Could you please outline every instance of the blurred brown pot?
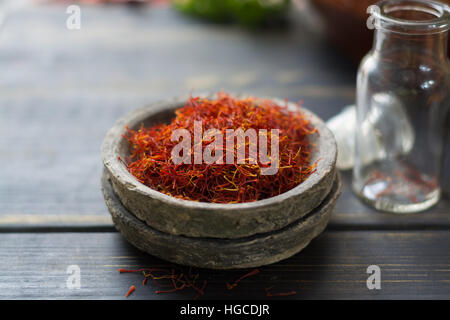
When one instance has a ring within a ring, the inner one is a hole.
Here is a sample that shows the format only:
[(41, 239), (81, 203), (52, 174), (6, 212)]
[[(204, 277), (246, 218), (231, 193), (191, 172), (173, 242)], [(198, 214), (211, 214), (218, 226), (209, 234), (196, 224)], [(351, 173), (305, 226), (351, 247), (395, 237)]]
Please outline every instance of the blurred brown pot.
[[(372, 47), (373, 31), (367, 28), (366, 23), (369, 16), (367, 9), (370, 5), (375, 4), (377, 0), (310, 0), (313, 6), (323, 19), (327, 33), (331, 41), (341, 50), (355, 62), (358, 63), (362, 58)], [(450, 5), (450, 0), (439, 0), (442, 2)], [(449, 47), (450, 45), (450, 37), (449, 39)]]

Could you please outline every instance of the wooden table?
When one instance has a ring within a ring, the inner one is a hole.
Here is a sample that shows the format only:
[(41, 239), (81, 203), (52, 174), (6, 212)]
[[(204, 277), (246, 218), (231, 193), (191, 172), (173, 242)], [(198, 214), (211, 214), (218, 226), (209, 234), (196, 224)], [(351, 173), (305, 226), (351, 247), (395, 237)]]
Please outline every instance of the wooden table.
[[(67, 31), (65, 5), (26, 6), (8, 17), (0, 38), (0, 299), (123, 299), (130, 285), (135, 284), (138, 290), (128, 299), (192, 299), (196, 294), (191, 290), (157, 295), (153, 285), (142, 287), (139, 274), (119, 274), (118, 268), (159, 267), (173, 268), (171, 264), (142, 253), (130, 245), (115, 231), (101, 195), (100, 182), (102, 167), (99, 151), (104, 132), (123, 114), (154, 100), (197, 92), (224, 90), (300, 100), (325, 120), (354, 101), (356, 67), (350, 64), (325, 41), (315, 20), (295, 11), (295, 21), (288, 29), (249, 31), (239, 27), (203, 23), (180, 15), (166, 7), (82, 6), (82, 30)], [(335, 299), (450, 298), (450, 199), (445, 199), (426, 213), (404, 216), (376, 212), (361, 204), (349, 189), (350, 173), (344, 172), (344, 189), (328, 228), (301, 253), (283, 262), (260, 268), (261, 273), (244, 281), (230, 292), (224, 284), (250, 270), (226, 271), (200, 270), (200, 274), (208, 283), (203, 299), (266, 299), (265, 288), (272, 286), (275, 292), (294, 290), (298, 293), (285, 299)], [(366, 285), (368, 265), (381, 267), (381, 290), (369, 290)], [(66, 286), (68, 265), (79, 265), (81, 272), (81, 289), (70, 289)]]

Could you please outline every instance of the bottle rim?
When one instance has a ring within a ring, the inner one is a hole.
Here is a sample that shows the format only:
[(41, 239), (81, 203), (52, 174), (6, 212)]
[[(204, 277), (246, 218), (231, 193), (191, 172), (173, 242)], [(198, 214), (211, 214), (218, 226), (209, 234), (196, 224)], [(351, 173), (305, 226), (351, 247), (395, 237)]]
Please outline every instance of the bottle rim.
[[(450, 6), (438, 1), (430, 0), (383, 0), (378, 2), (374, 5), (369, 7), (368, 11), (375, 19), (375, 27), (378, 29), (386, 29), (395, 32), (409, 34), (425, 34), (445, 32), (449, 30), (450, 26)], [(392, 16), (392, 13), (399, 11), (414, 11), (424, 13), (435, 17), (434, 18), (423, 20), (412, 20), (399, 18)]]

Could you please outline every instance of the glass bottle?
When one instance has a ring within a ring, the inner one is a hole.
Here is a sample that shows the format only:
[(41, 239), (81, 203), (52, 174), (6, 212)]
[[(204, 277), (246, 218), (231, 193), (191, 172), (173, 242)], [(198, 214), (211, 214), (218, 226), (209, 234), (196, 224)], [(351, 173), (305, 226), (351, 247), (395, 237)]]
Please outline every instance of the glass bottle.
[(373, 48), (363, 59), (359, 68), (357, 80), (357, 112), (355, 160), (352, 185), (354, 192), (364, 201), (379, 210), (400, 213), (406, 213), (422, 211), (437, 203), (441, 197), (440, 181), (442, 169), (444, 142), (447, 131), (445, 124), (450, 102), (450, 69), (447, 53), (448, 31), (450, 23), (450, 7), (437, 1), (403, 0), (384, 0), (371, 7), (375, 31)]

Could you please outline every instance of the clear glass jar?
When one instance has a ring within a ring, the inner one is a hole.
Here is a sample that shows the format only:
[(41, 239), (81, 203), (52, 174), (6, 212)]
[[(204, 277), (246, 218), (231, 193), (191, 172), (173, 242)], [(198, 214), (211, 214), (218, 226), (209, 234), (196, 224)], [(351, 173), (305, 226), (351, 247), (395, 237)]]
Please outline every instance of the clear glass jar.
[(445, 122), (450, 103), (450, 68), (447, 56), (447, 41), (450, 22), (450, 8), (440, 2), (413, 0), (385, 0), (377, 3), (372, 12), (374, 19), (375, 32), (373, 48), (362, 61), (358, 72), (357, 85), (357, 113), (355, 162), (352, 185), (354, 192), (362, 199), (377, 209), (390, 212), (403, 213), (422, 211), (437, 203), (441, 196), (440, 181), (445, 137), (447, 133)]

